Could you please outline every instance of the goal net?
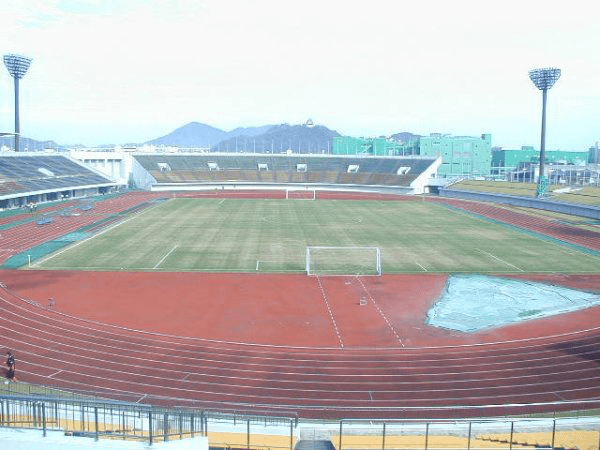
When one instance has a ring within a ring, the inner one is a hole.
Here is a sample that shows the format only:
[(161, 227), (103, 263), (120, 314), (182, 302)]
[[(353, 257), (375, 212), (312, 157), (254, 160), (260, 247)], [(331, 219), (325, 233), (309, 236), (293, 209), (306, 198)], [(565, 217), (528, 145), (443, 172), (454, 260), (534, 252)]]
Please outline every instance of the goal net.
[(285, 190), (285, 198), (287, 199), (316, 200), (316, 191), (313, 189), (305, 190), (307, 189), (289, 189), (289, 188)]
[(379, 247), (323, 247), (311, 246), (306, 248), (306, 272), (308, 276), (323, 275), (381, 275), (381, 252)]

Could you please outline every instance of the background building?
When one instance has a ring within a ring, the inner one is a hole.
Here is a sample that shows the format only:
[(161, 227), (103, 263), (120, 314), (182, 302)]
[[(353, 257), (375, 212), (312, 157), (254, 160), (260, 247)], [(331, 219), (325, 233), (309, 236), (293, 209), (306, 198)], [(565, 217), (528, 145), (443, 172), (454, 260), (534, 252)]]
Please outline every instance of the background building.
[(474, 137), (442, 135), (443, 134), (432, 134), (429, 136), (420, 138), (419, 149), (419, 154), (425, 156), (442, 156), (442, 163), (437, 174), (441, 177), (460, 175), (470, 175), (485, 176), (490, 174), (492, 156), (491, 151), (491, 134), (482, 134), (480, 138)]
[(424, 137), (418, 137), (405, 141), (400, 141), (381, 137), (375, 138), (333, 137), (333, 153), (347, 155), (362, 154), (378, 156), (400, 156), (413, 155), (442, 157), (442, 163), (437, 174), (442, 177), (454, 175), (489, 175), (491, 166), (491, 134), (483, 134), (480, 138), (474, 137), (453, 136), (441, 134), (434, 134)]
[(418, 155), (418, 138), (406, 142), (383, 137), (373, 138), (360, 138), (345, 136), (333, 137), (333, 155), (358, 155), (362, 154), (376, 156), (399, 156)]
[[(524, 146), (517, 150), (497, 148), (492, 149), (492, 167), (510, 167), (515, 168), (521, 165), (529, 163), (539, 163), (539, 151), (530, 146)], [(568, 151), (556, 150), (550, 151), (546, 150), (545, 155), (545, 159), (547, 163), (552, 164), (579, 165), (577, 166), (585, 165), (588, 161), (592, 152), (580, 151)]]
[(594, 146), (590, 147), (589, 151), (588, 162), (592, 164), (600, 164), (600, 149), (599, 144), (597, 141)]

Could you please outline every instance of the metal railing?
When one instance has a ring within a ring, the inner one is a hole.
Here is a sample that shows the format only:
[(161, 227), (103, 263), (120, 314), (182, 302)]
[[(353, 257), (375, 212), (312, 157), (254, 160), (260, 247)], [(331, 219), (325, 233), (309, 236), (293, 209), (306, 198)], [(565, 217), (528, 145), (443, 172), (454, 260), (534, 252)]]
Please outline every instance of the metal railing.
[[(224, 426), (229, 432), (246, 435), (244, 447), (250, 448), (251, 438), (255, 428), (262, 434), (273, 428), (281, 435), (281, 429), (285, 429), (282, 448), (291, 449), (296, 441), (295, 436), (298, 423), (297, 418), (258, 416), (223, 413), (194, 409), (156, 407), (142, 404), (114, 401), (104, 401), (22, 394), (0, 395), (0, 427), (13, 427), (40, 430), (45, 438), (49, 430), (59, 430), (70, 436), (85, 436), (97, 440), (103, 438), (143, 441), (150, 443), (203, 436), (207, 436), (209, 424), (217, 430)], [(223, 447), (231, 447), (230, 442), (221, 442)], [(251, 448), (257, 448), (261, 445), (255, 445)]]
[(600, 411), (587, 411), (531, 417), (505, 417), (449, 420), (406, 419), (372, 420), (301, 420), (296, 417), (287, 417), (228, 413), (184, 408), (166, 408), (126, 402), (91, 399), (80, 399), (29, 394), (1, 394), (0, 399), (0, 426), (40, 430), (43, 437), (50, 431), (57, 430), (69, 436), (81, 436), (96, 439), (114, 439), (152, 443), (196, 437), (206, 437), (211, 448), (271, 450), (293, 450), (299, 440), (328, 440), (339, 450), (374, 450), (463, 448), (468, 449), (485, 448), (511, 449), (515, 448), (586, 449), (600, 449)]

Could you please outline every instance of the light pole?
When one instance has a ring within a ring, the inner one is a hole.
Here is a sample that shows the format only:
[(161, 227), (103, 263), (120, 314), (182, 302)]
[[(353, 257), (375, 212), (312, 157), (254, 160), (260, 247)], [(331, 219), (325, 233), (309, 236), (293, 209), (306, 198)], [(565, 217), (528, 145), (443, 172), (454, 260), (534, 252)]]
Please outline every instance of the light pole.
[(529, 76), (531, 80), (539, 90), (542, 90), (543, 94), (542, 121), (540, 152), (540, 165), (536, 197), (543, 197), (547, 187), (547, 180), (544, 174), (545, 152), (546, 115), (547, 92), (561, 76), (561, 70), (557, 68), (542, 68), (538, 69), (529, 70)]
[(26, 73), (31, 63), (32, 59), (24, 56), (13, 54), (4, 55), (4, 63), (10, 74), (14, 79), (15, 101), (15, 152), (19, 152), (20, 121), (19, 120), (19, 81)]

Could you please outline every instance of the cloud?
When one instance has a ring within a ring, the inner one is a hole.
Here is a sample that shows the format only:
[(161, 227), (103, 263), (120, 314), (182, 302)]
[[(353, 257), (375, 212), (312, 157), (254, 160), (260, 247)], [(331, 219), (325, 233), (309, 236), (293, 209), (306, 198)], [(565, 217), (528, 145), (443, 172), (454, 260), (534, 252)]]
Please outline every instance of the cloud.
[[(53, 122), (52, 139), (90, 143), (143, 139), (154, 130), (168, 131), (194, 119), (227, 129), (242, 125), (303, 121), (309, 117), (349, 134), (387, 134), (401, 130), (423, 133), (434, 131), (476, 135), (491, 131), (496, 145), (516, 146), (536, 144), (537, 124), (530, 133), (510, 131), (526, 129), (531, 117), (537, 117), (539, 98), (526, 75), (529, 68), (556, 64), (563, 69), (563, 77), (552, 93), (550, 108), (560, 112), (564, 124), (577, 122), (577, 109), (594, 114), (598, 109), (586, 96), (596, 100), (600, 92), (596, 74), (600, 60), (594, 44), (600, 40), (600, 30), (586, 2), (574, 0), (568, 8), (557, 8), (554, 1), (505, 2), (490, 4), (466, 0), (417, 2), (308, 0), (299, 3), (268, 0), (217, 1), (131, 0), (125, 1), (81, 0), (25, 0), (0, 3), (0, 15), (15, 18), (0, 30), (2, 51), (22, 53), (35, 58), (22, 86), (22, 127), (25, 133), (46, 132)], [(556, 146), (572, 145), (580, 149), (598, 138), (591, 117), (583, 116), (576, 130), (563, 129)], [(0, 123), (6, 123), (10, 107), (0, 104)], [(2, 92), (11, 92), (10, 78), (0, 77)]]

